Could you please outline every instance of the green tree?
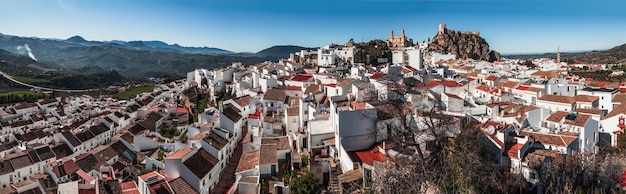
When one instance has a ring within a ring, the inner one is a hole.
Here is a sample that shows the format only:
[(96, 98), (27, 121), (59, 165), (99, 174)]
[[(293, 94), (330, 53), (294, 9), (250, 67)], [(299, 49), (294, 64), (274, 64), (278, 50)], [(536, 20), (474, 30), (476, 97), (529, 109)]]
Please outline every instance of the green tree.
[(294, 178), (293, 179), (289, 184), (292, 192), (298, 194), (309, 194), (320, 193), (319, 188), (317, 185), (317, 180), (311, 173), (307, 172), (305, 172), (305, 173)]

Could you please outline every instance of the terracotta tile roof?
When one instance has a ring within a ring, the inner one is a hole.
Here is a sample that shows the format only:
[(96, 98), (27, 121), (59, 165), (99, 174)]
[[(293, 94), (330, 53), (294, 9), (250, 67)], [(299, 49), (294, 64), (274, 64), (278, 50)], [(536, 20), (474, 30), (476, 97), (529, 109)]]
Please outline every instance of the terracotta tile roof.
[(512, 144), (514, 145), (508, 146), (504, 149), (507, 151), (505, 152), (508, 157), (512, 158), (519, 159), (519, 152), (522, 148), (524, 144)]
[(60, 165), (56, 165), (56, 163), (52, 168), (52, 169), (56, 176), (58, 178), (62, 177), (66, 175), (70, 175), (74, 173), (79, 170), (80, 170), (76, 163), (72, 160), (67, 160)]
[(552, 102), (568, 104), (572, 104), (576, 102), (576, 99), (573, 97), (569, 96), (565, 96), (548, 94), (545, 94), (538, 99), (539, 100)]
[(355, 79), (349, 78), (350, 79), (346, 79), (338, 83), (337, 86), (341, 87), (346, 86), (351, 83), (355, 81)]
[(486, 92), (490, 92), (491, 90), (491, 88), (489, 86), (481, 84), (482, 85), (477, 86), (476, 89), (479, 90)]
[(242, 107), (247, 106), (250, 104), (251, 97), (250, 95), (247, 95), (234, 99), (235, 103), (236, 103), (240, 106)]
[(456, 87), (463, 86), (463, 84), (461, 84), (455, 81), (449, 80), (445, 80), (443, 81), (439, 81), (439, 84), (443, 85), (447, 87)]
[(186, 194), (198, 194), (198, 192), (194, 190), (191, 186), (180, 177), (169, 181), (170, 186), (175, 193)]
[(586, 114), (601, 115), (603, 112), (603, 110), (597, 109), (591, 109), (581, 108), (577, 108), (579, 109), (574, 110), (579, 113)]
[(305, 92), (304, 90), (304, 95), (314, 94), (321, 93), (324, 91), (324, 85), (320, 84), (315, 84), (306, 88)]
[(595, 87), (606, 87), (608, 83), (603, 81), (590, 81), (588, 84), (588, 86)]
[(545, 89), (542, 88), (534, 87), (530, 87), (526, 90), (529, 91), (534, 92), (536, 93), (541, 92)]
[(149, 185), (149, 189), (151, 194), (174, 194), (170, 187), (166, 181), (161, 181)]
[(289, 140), (287, 136), (282, 136), (280, 137), (263, 137), (261, 141), (261, 144), (272, 144), (276, 145), (276, 149), (279, 150), (287, 150), (291, 149), (289, 142)]
[[(550, 134), (539, 133), (528, 131), (522, 131), (522, 136), (530, 136), (534, 137), (535, 142), (544, 144), (560, 146), (564, 147), (568, 147), (571, 144), (577, 140), (577, 137), (568, 136), (564, 135)], [(528, 140), (531, 141), (533, 140)]]
[(557, 71), (538, 71), (530, 75), (544, 78), (551, 78), (559, 75), (560, 73)]
[(379, 72), (374, 73), (371, 77), (370, 75), (370, 79), (377, 79), (387, 76), (387, 74), (385, 73)]
[(259, 164), (271, 164), (276, 163), (278, 162), (277, 157), (277, 146), (274, 144), (262, 144), (260, 149), (260, 153)]
[(191, 152), (193, 150), (190, 148), (182, 148), (184, 149), (180, 149), (167, 156), (166, 159), (176, 159), (181, 158), (185, 156)]
[(259, 165), (260, 151), (257, 150), (257, 151), (245, 153), (241, 155), (240, 161), (237, 167), (236, 171), (237, 173), (250, 170), (256, 168), (256, 165)]
[(300, 86), (288, 86), (284, 89), (288, 90), (293, 91), (302, 91), (302, 87)]
[(299, 74), (295, 76), (290, 80), (294, 81), (305, 82), (310, 80), (313, 76), (309, 74)]
[(575, 96), (574, 97), (577, 103), (578, 102), (594, 102), (598, 100), (600, 98), (596, 96), (595, 96), (580, 94)]
[(229, 107), (231, 106), (227, 107), (223, 110), (223, 114), (232, 121), (235, 122), (239, 121), (242, 117), (242, 115), (237, 111), (236, 111), (234, 107)]
[(127, 194), (136, 193), (133, 191), (139, 192), (137, 184), (133, 181), (128, 181), (130, 182), (126, 182), (120, 183), (120, 187), (122, 191), (122, 194)]
[(613, 97), (612, 102), (617, 103), (615, 102), (623, 103), (621, 102), (626, 102), (626, 93), (621, 93), (617, 94)]
[(426, 87), (431, 88), (435, 87), (439, 85), (439, 81), (432, 81), (427, 83), (426, 82)]
[(506, 88), (515, 88), (519, 83), (515, 81), (508, 81), (502, 84), (502, 86)]
[(498, 78), (497, 77), (493, 75), (491, 75), (486, 78), (485, 79), (485, 80), (494, 81)]
[(604, 120), (610, 118), (619, 114), (626, 114), (626, 103), (622, 103), (618, 106), (613, 108), (613, 110), (606, 115), (604, 116), (602, 120)]
[(165, 177), (157, 172), (156, 171), (153, 171), (149, 172), (143, 175), (139, 176), (140, 179), (145, 180), (149, 179), (151, 177), (157, 177), (157, 180), (164, 179)]
[(286, 98), (286, 93), (284, 89), (280, 89), (270, 88), (272, 89), (268, 89), (265, 94), (264, 97), (265, 100), (272, 100), (277, 101), (284, 102)]
[(560, 121), (568, 115), (568, 113), (563, 111), (558, 111), (552, 114), (548, 117), (545, 119), (548, 121), (560, 123)]
[[(381, 147), (383, 146), (379, 144), (367, 149), (353, 152), (352, 154), (356, 155), (361, 162), (372, 166), (374, 161), (380, 162), (384, 162), (386, 160), (384, 153), (379, 151), (379, 146)], [(391, 148), (392, 144), (388, 144), (386, 145), (386, 149)]]
[(183, 163), (188, 169), (194, 173), (194, 175), (200, 179), (201, 179), (212, 170), (213, 167), (219, 162), (218, 159), (213, 156), (209, 153), (203, 149), (197, 149), (199, 150), (185, 161)]
[(212, 131), (209, 135), (203, 138), (203, 141), (212, 146), (218, 150), (222, 150), (229, 142), (228, 139), (226, 139), (220, 136), (213, 132)]

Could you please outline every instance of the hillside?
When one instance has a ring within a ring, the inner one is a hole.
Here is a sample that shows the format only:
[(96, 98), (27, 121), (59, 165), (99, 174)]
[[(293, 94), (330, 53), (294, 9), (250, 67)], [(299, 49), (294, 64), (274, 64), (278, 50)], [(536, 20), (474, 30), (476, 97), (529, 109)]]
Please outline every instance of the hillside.
[[(608, 50), (597, 51), (579, 52), (560, 52), (562, 62), (563, 61), (567, 61), (571, 59), (573, 61), (583, 63), (626, 63), (626, 44), (622, 44), (624, 45), (617, 46)], [(507, 55), (504, 57), (508, 58), (522, 59), (545, 58), (556, 58), (557, 54), (555, 53), (545, 53), (541, 54), (529, 54)]]
[(622, 63), (622, 64), (626, 63), (626, 44), (622, 44), (624, 45), (617, 46), (608, 50), (604, 51), (593, 51), (580, 54), (573, 57), (575, 61), (586, 63)]
[(479, 32), (463, 32), (446, 29), (445, 24), (441, 24), (438, 32), (428, 45), (428, 50), (433, 51), (456, 54), (459, 58), (469, 58), (489, 61), (492, 62), (500, 59), (500, 54), (497, 52), (489, 49), (489, 45), (484, 38), (480, 37)]
[(299, 46), (287, 45), (282, 45), (278, 46), (274, 46), (263, 50), (256, 53), (257, 56), (266, 57), (274, 57), (285, 58), (289, 58), (290, 53), (293, 53), (298, 52), (302, 50), (317, 50), (317, 48), (308, 48)]
[[(208, 54), (198, 54), (205, 50), (215, 50), (211, 48), (205, 47), (201, 48), (181, 47), (177, 45), (171, 45), (165, 48), (165, 43), (154, 41), (137, 41), (125, 42), (121, 41), (109, 42), (87, 41), (78, 36), (72, 37), (67, 40), (56, 40), (21, 37), (0, 34), (0, 48), (24, 56), (28, 56), (41, 62), (65, 68), (95, 67), (108, 70), (114, 70), (127, 77), (147, 77), (165, 75), (183, 75), (187, 72), (197, 68), (205, 68), (209, 69), (229, 65), (234, 62), (241, 62), (246, 65), (267, 61), (276, 61), (278, 57), (269, 56), (261, 57), (246, 55)], [(188, 51), (177, 50), (176, 48), (187, 49)], [(218, 52), (227, 52), (222, 49)]]
[[(120, 75), (116, 70), (106, 70), (99, 68), (91, 67), (76, 69), (63, 69), (58, 67), (35, 61), (31, 58), (14, 54), (0, 49), (0, 71), (8, 74), (17, 80), (39, 86), (46, 87), (64, 89), (86, 89), (101, 88), (116, 84), (120, 84), (129, 80)], [(6, 79), (2, 78), (0, 82), (1, 89), (18, 88), (25, 88), (12, 83)]]

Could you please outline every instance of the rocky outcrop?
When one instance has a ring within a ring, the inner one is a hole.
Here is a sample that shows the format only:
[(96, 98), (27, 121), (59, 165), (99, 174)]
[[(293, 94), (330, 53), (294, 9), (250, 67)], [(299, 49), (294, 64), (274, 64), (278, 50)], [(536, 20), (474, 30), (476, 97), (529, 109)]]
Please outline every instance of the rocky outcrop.
[(478, 60), (484, 60), (492, 62), (500, 59), (500, 53), (489, 49), (489, 44), (480, 36), (479, 32), (462, 32), (446, 29), (445, 25), (441, 25), (438, 32), (428, 45), (428, 51), (435, 51), (443, 53), (451, 53), (456, 55), (461, 58), (470, 58)]

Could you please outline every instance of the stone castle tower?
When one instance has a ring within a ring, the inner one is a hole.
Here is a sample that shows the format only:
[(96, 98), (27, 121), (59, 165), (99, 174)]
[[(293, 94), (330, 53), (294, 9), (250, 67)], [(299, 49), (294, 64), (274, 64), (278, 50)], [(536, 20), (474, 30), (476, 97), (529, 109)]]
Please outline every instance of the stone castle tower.
[(444, 33), (446, 29), (446, 24), (439, 24), (439, 28), (438, 33)]

